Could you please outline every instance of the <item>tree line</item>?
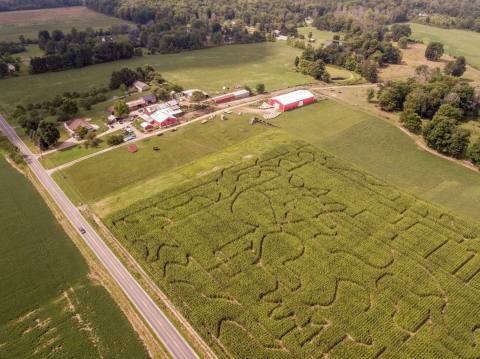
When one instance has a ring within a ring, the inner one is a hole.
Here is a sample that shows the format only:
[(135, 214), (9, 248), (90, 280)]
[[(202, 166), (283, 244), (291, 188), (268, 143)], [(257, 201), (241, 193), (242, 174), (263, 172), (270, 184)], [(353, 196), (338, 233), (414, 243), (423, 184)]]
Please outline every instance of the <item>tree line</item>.
[(59, 30), (55, 30), (51, 32), (45, 30), (38, 33), (38, 45), (44, 52), (44, 56), (32, 57), (30, 63), (30, 73), (34, 74), (82, 67), (95, 64), (131, 58), (135, 55), (142, 55), (141, 49), (136, 50), (132, 43), (127, 40), (116, 40), (116, 37), (109, 32), (97, 31), (90, 29), (83, 31), (79, 31), (73, 28), (69, 33), (65, 34)]
[[(303, 70), (315, 68), (318, 70), (325, 64), (330, 64), (343, 67), (349, 70), (361, 74), (364, 78), (373, 83), (378, 81), (378, 69), (389, 64), (397, 64), (401, 63), (402, 57), (401, 51), (393, 45), (392, 41), (394, 36), (387, 26), (378, 26), (370, 29), (364, 28), (358, 23), (351, 21), (341, 30), (345, 32), (344, 38), (341, 42), (339, 35), (335, 35), (334, 40), (325, 47), (323, 44), (316, 48), (310, 44), (306, 45), (302, 42), (297, 44), (305, 48), (300, 58), (295, 60), (295, 64), (300, 71), (307, 74), (312, 74), (309, 70)], [(408, 33), (409, 27), (405, 24), (405, 28), (402, 32)], [(400, 37), (400, 31), (395, 31), (395, 38)], [(316, 21), (316, 25), (321, 28), (323, 23)], [(311, 75), (317, 79), (322, 79), (322, 76)]]
[(404, 127), (413, 133), (421, 134), (429, 147), (443, 154), (460, 159), (467, 159), (480, 166), (480, 140), (470, 143), (471, 134), (468, 130), (462, 127), (463, 123), (478, 116), (479, 108), (479, 100), (474, 88), (463, 79), (450, 73), (450, 69), (446, 67), (443, 73), (438, 69), (430, 69), (425, 65), (417, 67), (414, 77), (407, 80), (390, 81), (380, 87), (378, 94), (378, 104), (384, 111), (401, 111), (400, 119)]

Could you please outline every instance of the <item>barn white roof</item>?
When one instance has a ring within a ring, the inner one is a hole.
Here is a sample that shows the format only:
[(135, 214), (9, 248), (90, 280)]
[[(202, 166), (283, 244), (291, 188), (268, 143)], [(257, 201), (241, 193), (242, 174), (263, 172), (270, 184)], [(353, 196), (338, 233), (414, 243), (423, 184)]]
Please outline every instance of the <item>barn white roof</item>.
[(284, 105), (308, 99), (314, 97), (314, 96), (310, 91), (306, 90), (298, 90), (289, 93), (278, 96), (272, 98), (272, 100), (275, 100)]

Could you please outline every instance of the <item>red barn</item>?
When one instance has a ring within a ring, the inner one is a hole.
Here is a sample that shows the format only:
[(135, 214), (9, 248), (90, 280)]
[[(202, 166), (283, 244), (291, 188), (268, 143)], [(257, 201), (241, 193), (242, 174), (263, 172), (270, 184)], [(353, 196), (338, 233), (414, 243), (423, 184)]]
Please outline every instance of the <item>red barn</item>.
[(172, 126), (178, 124), (178, 120), (175, 116), (171, 115), (168, 114), (162, 111), (158, 111), (154, 113), (151, 116), (152, 119), (154, 124), (160, 127), (167, 127)]
[(298, 91), (291, 92), (286, 94), (271, 98), (269, 102), (273, 106), (278, 110), (283, 112), (303, 106), (315, 102), (315, 97), (310, 91), (304, 90), (296, 90)]
[(241, 89), (241, 90), (213, 97), (212, 101), (218, 104), (219, 103), (223, 103), (231, 101), (236, 100), (242, 99), (250, 96), (250, 92), (249, 91), (245, 89)]

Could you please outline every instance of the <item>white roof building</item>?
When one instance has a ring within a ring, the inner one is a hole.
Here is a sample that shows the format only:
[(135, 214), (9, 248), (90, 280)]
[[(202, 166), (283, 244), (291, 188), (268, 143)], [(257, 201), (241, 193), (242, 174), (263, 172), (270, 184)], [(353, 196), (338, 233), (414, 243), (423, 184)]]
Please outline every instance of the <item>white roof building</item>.
[(283, 104), (287, 104), (292, 103), (314, 97), (314, 96), (310, 91), (306, 90), (299, 90), (277, 96), (272, 98), (272, 100), (275, 100)]
[(158, 123), (160, 123), (168, 119), (170, 119), (175, 116), (173, 116), (167, 113), (162, 110), (163, 111), (157, 111), (150, 116), (152, 120)]

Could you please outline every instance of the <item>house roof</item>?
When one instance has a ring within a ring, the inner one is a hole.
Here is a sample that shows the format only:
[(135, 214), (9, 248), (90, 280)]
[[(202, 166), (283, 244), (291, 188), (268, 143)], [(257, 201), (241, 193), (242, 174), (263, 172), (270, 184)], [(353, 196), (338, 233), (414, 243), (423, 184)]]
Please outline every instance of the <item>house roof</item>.
[(141, 88), (148, 88), (149, 86), (145, 83), (141, 81), (135, 81), (133, 84), (134, 87)]
[(131, 101), (126, 103), (128, 107), (132, 107), (141, 106), (145, 104), (145, 100), (142, 98), (140, 99)]
[(314, 96), (310, 91), (306, 90), (298, 90), (289, 93), (274, 97), (270, 100), (274, 100), (284, 105), (308, 99), (314, 97)]
[(157, 100), (155, 95), (153, 94), (149, 94), (151, 95), (148, 95), (141, 98), (146, 102), (155, 102)]
[(66, 126), (72, 131), (74, 131), (80, 127), (84, 127), (88, 129), (93, 129), (93, 126), (88, 122), (84, 119), (74, 119), (66, 122)]

